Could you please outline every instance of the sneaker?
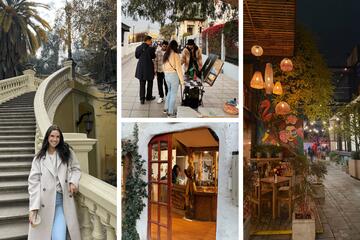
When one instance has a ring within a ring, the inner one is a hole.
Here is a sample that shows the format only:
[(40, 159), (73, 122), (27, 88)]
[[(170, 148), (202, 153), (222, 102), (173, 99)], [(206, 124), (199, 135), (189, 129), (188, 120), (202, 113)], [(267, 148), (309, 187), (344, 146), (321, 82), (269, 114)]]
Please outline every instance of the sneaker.
[(164, 99), (163, 98), (159, 98), (157, 102), (158, 104), (162, 103)]
[(170, 118), (176, 118), (176, 114), (168, 114), (167, 117)]

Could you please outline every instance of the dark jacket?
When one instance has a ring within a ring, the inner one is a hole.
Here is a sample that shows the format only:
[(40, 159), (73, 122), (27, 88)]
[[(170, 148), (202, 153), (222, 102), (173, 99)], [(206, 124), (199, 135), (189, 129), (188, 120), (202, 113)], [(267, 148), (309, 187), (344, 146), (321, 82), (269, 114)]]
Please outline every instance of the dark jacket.
[(142, 44), (136, 48), (135, 55), (136, 58), (139, 59), (137, 65), (135, 76), (137, 78), (140, 80), (153, 80), (154, 76), (154, 65), (152, 59), (156, 58), (155, 52), (155, 48), (151, 47), (150, 47), (145, 43)]

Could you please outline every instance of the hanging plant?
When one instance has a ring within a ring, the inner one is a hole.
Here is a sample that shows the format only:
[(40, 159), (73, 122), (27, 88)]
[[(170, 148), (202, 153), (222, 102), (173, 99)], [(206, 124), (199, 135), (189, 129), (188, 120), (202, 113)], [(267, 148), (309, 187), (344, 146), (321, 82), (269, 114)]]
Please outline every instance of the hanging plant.
[(135, 123), (133, 135), (134, 139), (133, 141), (127, 140), (122, 142), (122, 165), (125, 166), (124, 174), (125, 176), (125, 189), (123, 194), (122, 203), (123, 212), (122, 219), (122, 240), (140, 240), (139, 235), (136, 230), (136, 223), (139, 218), (141, 213), (146, 205), (144, 203), (144, 198), (147, 198), (146, 188), (147, 184), (143, 179), (146, 174), (146, 170), (144, 167), (145, 160), (143, 160), (141, 156), (138, 152), (138, 125)]

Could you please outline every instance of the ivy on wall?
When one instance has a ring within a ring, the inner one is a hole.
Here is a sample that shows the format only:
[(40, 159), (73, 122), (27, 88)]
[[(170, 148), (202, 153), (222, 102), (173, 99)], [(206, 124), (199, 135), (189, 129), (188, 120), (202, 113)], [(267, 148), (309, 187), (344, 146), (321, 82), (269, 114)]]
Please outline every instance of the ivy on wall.
[(147, 184), (143, 179), (146, 174), (146, 170), (144, 167), (145, 160), (143, 160), (141, 156), (138, 152), (138, 126), (139, 125), (135, 124), (133, 134), (134, 140), (124, 140), (122, 143), (122, 164), (124, 167), (125, 184), (125, 188), (123, 193), (122, 204), (123, 209), (122, 212), (122, 240), (140, 240), (139, 235), (136, 229), (136, 222), (140, 217), (140, 215), (146, 205), (145, 205), (143, 201), (147, 196), (146, 188)]

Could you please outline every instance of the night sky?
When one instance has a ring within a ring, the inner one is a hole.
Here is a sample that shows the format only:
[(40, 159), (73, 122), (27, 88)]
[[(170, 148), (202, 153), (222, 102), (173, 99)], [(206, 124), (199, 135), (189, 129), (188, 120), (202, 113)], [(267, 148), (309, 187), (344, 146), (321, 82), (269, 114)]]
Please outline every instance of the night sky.
[(313, 33), (319, 49), (321, 53), (326, 59), (329, 66), (345, 66), (347, 57), (356, 44), (360, 44), (360, 0), (296, 0), (297, 8), (297, 23), (304, 25), (309, 30)]

